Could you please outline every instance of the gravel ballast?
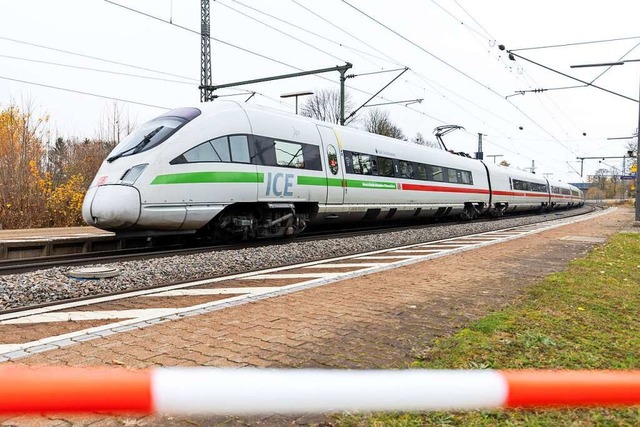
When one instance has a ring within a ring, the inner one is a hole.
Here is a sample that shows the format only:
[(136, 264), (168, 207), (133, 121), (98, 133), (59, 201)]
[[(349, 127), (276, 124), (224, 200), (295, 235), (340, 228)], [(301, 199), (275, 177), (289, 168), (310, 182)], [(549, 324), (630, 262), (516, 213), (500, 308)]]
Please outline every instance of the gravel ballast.
[(569, 217), (589, 212), (592, 208), (584, 207), (579, 209), (529, 216), (515, 216), (492, 221), (471, 222), (462, 224), (444, 224), (432, 227), (389, 232), (367, 236), (330, 238), (308, 242), (297, 242), (229, 251), (220, 251), (117, 263), (110, 263), (109, 267), (117, 267), (121, 274), (116, 277), (107, 279), (83, 280), (70, 278), (66, 274), (75, 267), (58, 267), (21, 274), (0, 276), (0, 310), (14, 309), (57, 301), (149, 287), (158, 285), (245, 272), (254, 270), (348, 255), (406, 245), (450, 238)]

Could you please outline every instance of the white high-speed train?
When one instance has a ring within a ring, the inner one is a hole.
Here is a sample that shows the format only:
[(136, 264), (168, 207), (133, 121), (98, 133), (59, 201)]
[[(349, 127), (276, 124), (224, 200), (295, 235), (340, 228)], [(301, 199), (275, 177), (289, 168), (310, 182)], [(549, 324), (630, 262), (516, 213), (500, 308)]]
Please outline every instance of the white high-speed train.
[(506, 212), (562, 208), (583, 205), (584, 194), (576, 187), (517, 170), (406, 142), (248, 104), (217, 101), (193, 107), (173, 110), (142, 125), (119, 144), (103, 163), (86, 194), (83, 206), (83, 217), (88, 224), (108, 230), (150, 230), (199, 231), (210, 237), (257, 237), (295, 235), (311, 223), (459, 216), (470, 219), (482, 214), (499, 216)]

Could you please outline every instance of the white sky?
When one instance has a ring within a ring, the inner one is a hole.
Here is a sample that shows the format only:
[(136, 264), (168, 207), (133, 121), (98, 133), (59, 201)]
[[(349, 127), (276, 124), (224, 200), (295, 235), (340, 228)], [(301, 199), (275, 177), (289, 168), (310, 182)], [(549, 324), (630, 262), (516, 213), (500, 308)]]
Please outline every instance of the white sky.
[[(503, 43), (509, 49), (636, 36), (640, 2), (633, 0), (584, 1), (460, 0), (348, 0), (352, 4), (425, 49), (419, 49), (356, 11), (343, 1), (277, 0), (211, 0), (211, 36), (305, 70), (329, 67), (348, 61), (355, 65), (350, 72), (356, 74), (408, 66), (412, 68), (371, 103), (425, 98), (422, 104), (386, 106), (393, 120), (409, 137), (418, 132), (433, 140), (433, 128), (444, 123), (463, 125), (469, 133), (458, 131), (444, 138), (450, 148), (471, 153), (477, 149), (477, 132), (485, 133), (484, 154), (502, 154), (514, 166), (525, 168), (535, 161), (538, 173), (550, 173), (564, 181), (581, 181), (570, 167), (580, 170), (575, 156), (622, 156), (627, 142), (605, 139), (632, 135), (638, 125), (638, 103), (588, 87), (503, 98), (520, 90), (568, 86), (580, 84), (522, 60), (510, 61), (496, 46)], [(98, 0), (0, 0), (0, 107), (6, 107), (11, 99), (32, 98), (40, 109), (51, 114), (53, 133), (92, 137), (110, 100), (7, 80), (6, 77), (171, 108), (199, 103), (200, 36)], [(639, 43), (640, 38), (608, 43), (517, 52), (525, 57), (588, 81), (596, 77), (604, 68), (570, 69), (569, 65), (616, 61)], [(223, 83), (298, 71), (212, 40), (213, 83)], [(117, 0), (121, 3), (195, 30), (200, 28), (200, 2), (196, 0)], [(294, 111), (294, 100), (280, 100), (281, 93), (334, 87), (338, 84), (314, 76), (243, 87), (261, 93), (248, 102)], [(637, 100), (639, 90), (640, 62), (611, 68), (596, 84)], [(372, 95), (398, 73), (386, 73), (347, 80), (356, 107), (361, 104)], [(43, 45), (186, 77), (192, 81), (21, 44), (6, 38)], [(8, 56), (176, 80), (182, 83), (146, 79), (23, 61)], [(139, 124), (162, 113), (163, 109), (123, 103)], [(327, 41), (244, 7), (240, 2), (321, 35), (344, 46)], [(229, 9), (230, 6), (307, 42), (308, 46)], [(424, 52), (429, 51), (481, 83), (476, 83)], [(585, 176), (601, 166), (597, 160), (585, 161)], [(342, 32), (308, 12), (301, 4), (349, 33)], [(640, 46), (624, 58), (640, 59)], [(337, 72), (322, 76), (337, 82)], [(606, 160), (607, 165), (620, 166), (620, 160)]]

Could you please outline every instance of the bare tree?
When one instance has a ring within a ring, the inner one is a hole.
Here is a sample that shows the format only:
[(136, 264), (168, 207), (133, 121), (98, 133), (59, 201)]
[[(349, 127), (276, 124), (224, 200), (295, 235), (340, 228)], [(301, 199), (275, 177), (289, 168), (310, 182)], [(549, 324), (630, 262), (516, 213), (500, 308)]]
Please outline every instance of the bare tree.
[[(338, 124), (340, 123), (340, 93), (339, 89), (321, 89), (315, 91), (314, 95), (308, 97), (301, 109), (301, 115), (317, 119), (323, 121)], [(347, 91), (345, 94), (345, 117), (353, 108), (353, 103), (350, 95)]]
[(366, 131), (398, 139), (406, 140), (406, 137), (400, 128), (390, 121), (388, 110), (370, 109), (364, 119), (364, 127)]
[(136, 127), (136, 121), (131, 119), (128, 108), (122, 106), (115, 100), (111, 106), (107, 105), (102, 114), (100, 127), (97, 132), (97, 139), (103, 141), (112, 148), (116, 145)]
[(430, 140), (425, 139), (423, 135), (419, 132), (417, 132), (415, 136), (411, 139), (412, 142), (419, 145), (427, 146), (433, 148), (441, 149), (442, 148), (436, 141)]
[(604, 192), (607, 186), (607, 176), (609, 175), (609, 171), (605, 168), (600, 168), (596, 170), (594, 175), (590, 178), (590, 182), (598, 188)]

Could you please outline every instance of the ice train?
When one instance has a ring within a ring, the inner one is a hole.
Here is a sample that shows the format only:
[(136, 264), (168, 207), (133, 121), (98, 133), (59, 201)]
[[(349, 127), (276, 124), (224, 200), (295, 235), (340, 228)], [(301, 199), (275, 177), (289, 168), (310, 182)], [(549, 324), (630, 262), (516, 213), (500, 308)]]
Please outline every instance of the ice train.
[(457, 216), (468, 219), (483, 215), (500, 216), (507, 212), (545, 210), (578, 206), (584, 203), (584, 193), (572, 185), (553, 181), (537, 175), (386, 137), (249, 104), (217, 101), (168, 112), (142, 125), (116, 146), (101, 166), (84, 199), (82, 215), (88, 224), (108, 230), (196, 231), (210, 238), (252, 238), (296, 235), (309, 224)]

